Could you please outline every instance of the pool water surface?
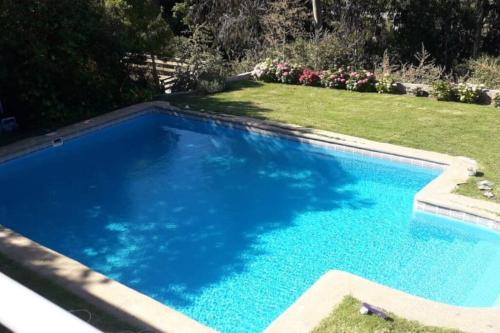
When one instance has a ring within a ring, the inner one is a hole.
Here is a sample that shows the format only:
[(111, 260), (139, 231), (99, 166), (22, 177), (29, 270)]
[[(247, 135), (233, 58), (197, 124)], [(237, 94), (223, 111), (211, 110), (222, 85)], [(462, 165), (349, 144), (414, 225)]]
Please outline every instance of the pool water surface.
[(343, 270), (412, 294), (448, 304), (476, 307), (500, 306), (500, 237), (498, 233), (453, 220), (413, 211), (413, 196), (441, 171), (334, 151), (321, 147), (218, 125), (213, 122), (152, 112), (67, 141), (62, 146), (46, 149), (0, 165), (0, 223), (42, 244), (76, 260), (181, 312), (221, 332), (258, 332), (263, 330), (322, 275), (332, 269)]

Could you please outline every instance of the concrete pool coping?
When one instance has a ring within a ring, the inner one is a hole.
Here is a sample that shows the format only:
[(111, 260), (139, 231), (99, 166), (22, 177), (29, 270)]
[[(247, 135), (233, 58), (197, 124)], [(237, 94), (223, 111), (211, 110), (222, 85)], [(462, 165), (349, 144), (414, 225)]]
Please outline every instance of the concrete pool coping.
[[(476, 162), (470, 159), (375, 142), (344, 135), (292, 125), (245, 117), (194, 111), (176, 108), (166, 102), (156, 101), (131, 106), (76, 124), (42, 136), (31, 138), (0, 148), (0, 163), (43, 149), (52, 147), (56, 138), (65, 140), (150, 112), (163, 112), (174, 115), (207, 119), (221, 124), (328, 147), (334, 150), (349, 152), (443, 170), (442, 174), (415, 195), (415, 208), (476, 224), (500, 232), (500, 204), (470, 198), (451, 193), (458, 185), (468, 180), (468, 168), (476, 168)], [(178, 312), (140, 293), (96, 272), (76, 261), (32, 241), (0, 225), (0, 253), (47, 278), (52, 279), (75, 294), (132, 324), (159, 332), (213, 332), (215, 331)], [(401, 316), (418, 320), (426, 324), (470, 330), (471, 326), (470, 320), (481, 313), (483, 323), (477, 324), (486, 328), (482, 332), (500, 330), (500, 308), (483, 309), (455, 307), (423, 299), (434, 312), (425, 312), (421, 306), (422, 299), (356, 277), (361, 288), (367, 284), (374, 294), (389, 295), (384, 302), (374, 303)], [(315, 294), (317, 289), (324, 290), (321, 294), (328, 295), (334, 280), (341, 281), (335, 284), (336, 291), (356, 296), (355, 285), (344, 283), (345, 275), (328, 272), (320, 280), (269, 327), (270, 332), (278, 332), (275, 328), (290, 322), (304, 321), (304, 325), (318, 324), (321, 319), (311, 314), (317, 310), (326, 316), (336, 303), (317, 300), (319, 304), (303, 302), (311, 298), (310, 293)], [(402, 299), (405, 305), (398, 309), (390, 303)], [(365, 301), (371, 296), (362, 294), (361, 300)], [(456, 321), (449, 321), (452, 316)]]
[(432, 301), (408, 294), (343, 271), (332, 270), (325, 274), (312, 285), (299, 299), (268, 326), (264, 333), (278, 333), (282, 332), (293, 333), (309, 332), (318, 326), (343, 300), (347, 296), (351, 296), (357, 299), (377, 306), (408, 320), (415, 320), (424, 325), (456, 329), (466, 332), (500, 332), (500, 308), (469, 308), (453, 306)]

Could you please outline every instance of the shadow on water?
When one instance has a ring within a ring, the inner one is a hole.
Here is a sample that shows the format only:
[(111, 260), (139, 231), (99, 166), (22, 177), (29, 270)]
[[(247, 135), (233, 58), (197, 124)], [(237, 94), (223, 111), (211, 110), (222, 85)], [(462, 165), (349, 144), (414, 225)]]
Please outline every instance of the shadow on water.
[[(208, 122), (201, 122), (161, 115), (149, 115), (70, 142), (59, 149), (52, 149), (3, 165), (0, 169), (0, 219), (1, 223), (43, 244), (75, 259), (150, 296), (175, 307), (189, 306), (201, 291), (234, 274), (244, 272), (255, 257), (266, 255), (258, 246), (261, 235), (292, 227), (299, 214), (321, 211), (330, 211), (344, 207), (369, 207), (371, 202), (361, 199), (345, 188), (356, 181), (332, 156), (307, 153), (307, 145), (264, 137), (250, 133), (221, 127)], [(38, 258), (33, 251), (32, 262), (43, 260), (44, 270), (51, 270), (51, 257)], [(79, 285), (84, 286), (87, 278), (82, 275)], [(200, 134), (193, 135), (192, 129)]]

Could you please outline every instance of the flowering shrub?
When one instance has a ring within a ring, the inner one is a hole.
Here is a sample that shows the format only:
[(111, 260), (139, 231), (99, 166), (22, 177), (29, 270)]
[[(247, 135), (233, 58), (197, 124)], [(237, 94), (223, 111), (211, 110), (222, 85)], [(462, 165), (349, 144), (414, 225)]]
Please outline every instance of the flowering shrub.
[(299, 82), (304, 85), (311, 86), (318, 86), (321, 84), (320, 73), (320, 72), (307, 69), (304, 69), (302, 73), (299, 78)]
[(277, 62), (272, 60), (268, 57), (266, 60), (262, 62), (257, 64), (252, 72), (252, 75), (255, 79), (260, 80), (267, 82), (277, 82), (277, 78), (276, 74), (277, 70)]
[(280, 82), (288, 84), (297, 84), (299, 83), (299, 79), (302, 73), (302, 69), (298, 66), (294, 65), (289, 65), (289, 64), (285, 62), (286, 63), (278, 63), (276, 66), (276, 77), (278, 82)]
[(375, 87), (376, 79), (374, 73), (369, 71), (364, 70), (362, 71), (354, 71), (349, 74), (349, 78), (346, 83), (346, 88), (347, 90), (363, 92), (376, 91)]
[(323, 71), (321, 74), (321, 82), (324, 87), (340, 89), (346, 89), (346, 83), (349, 78), (349, 76), (347, 72), (345, 72), (341, 67), (340, 69), (333, 71)]
[(451, 101), (456, 100), (456, 94), (457, 94), (454, 86), (450, 83), (446, 81), (438, 80), (440, 81), (435, 81), (432, 85), (432, 95), (438, 99), (436, 100), (445, 101)]
[(500, 93), (496, 94), (496, 95), (493, 100), (493, 103), (496, 108), (500, 108)]
[(396, 85), (394, 80), (390, 76), (386, 74), (381, 80), (377, 81), (375, 87), (378, 93), (395, 93), (396, 91)]
[(458, 97), (460, 102), (467, 103), (477, 103), (484, 89), (482, 85), (477, 85), (462, 83), (460, 83), (457, 88)]

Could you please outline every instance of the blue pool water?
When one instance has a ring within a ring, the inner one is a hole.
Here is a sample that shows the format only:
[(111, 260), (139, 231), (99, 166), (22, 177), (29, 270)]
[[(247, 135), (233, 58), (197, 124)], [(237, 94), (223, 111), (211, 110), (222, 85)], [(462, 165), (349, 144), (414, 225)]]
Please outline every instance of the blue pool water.
[(0, 165), (0, 223), (81, 262), (222, 332), (257, 332), (262, 330), (322, 275), (330, 269), (343, 270), (416, 295), (451, 304), (480, 307), (500, 305), (500, 235), (486, 230), (436, 216), (412, 213), (413, 195), (437, 175), (437, 171), (339, 152), (286, 140), (219, 126), (213, 123), (155, 113), (135, 118), (66, 142), (63, 146), (44, 150)]

